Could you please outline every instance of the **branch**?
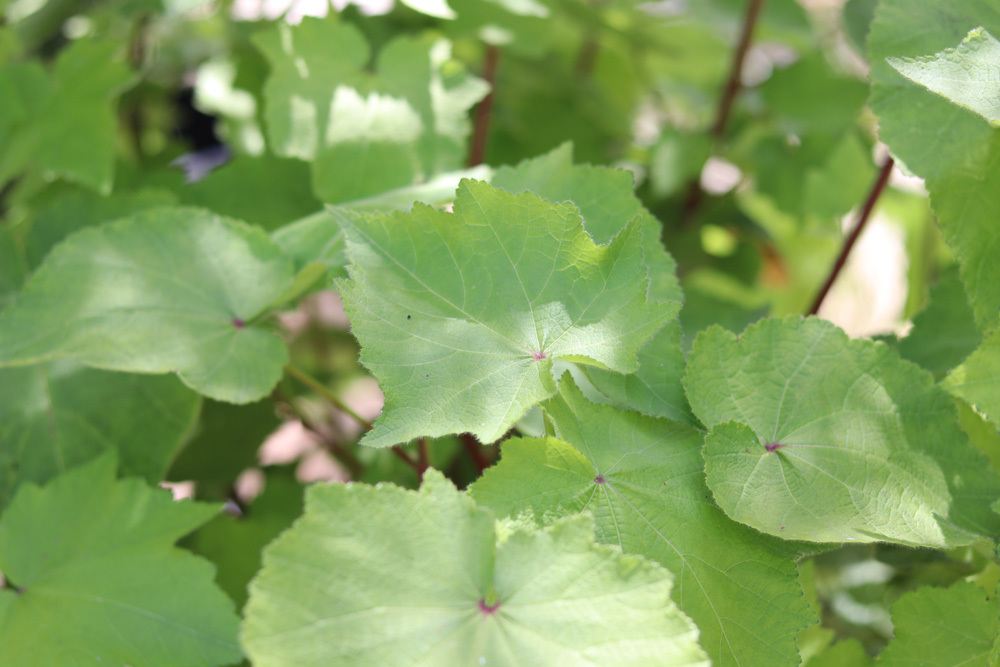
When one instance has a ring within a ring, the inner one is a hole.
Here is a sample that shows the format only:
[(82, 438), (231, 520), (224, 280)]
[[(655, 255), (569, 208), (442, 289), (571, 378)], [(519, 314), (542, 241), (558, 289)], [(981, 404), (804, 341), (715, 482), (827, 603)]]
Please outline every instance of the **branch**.
[(287, 365), (285, 368), (286, 373), (314, 391), (336, 408), (349, 416), (353, 419), (366, 431), (370, 430), (373, 426), (371, 422), (361, 416), (348, 406), (322, 383), (303, 371), (291, 365)]
[(500, 57), (500, 48), (493, 45), (487, 45), (485, 55), (483, 77), (490, 87), (490, 91), (487, 95), (479, 104), (476, 109), (473, 134), (468, 161), (468, 166), (473, 167), (479, 165), (484, 162), (495, 93), (496, 81), (496, 74)]
[(428, 443), (426, 438), (420, 438), (418, 441), (418, 449), (417, 470), (419, 478), (422, 480), (424, 474), (429, 467), (429, 458)]
[[(734, 52), (729, 74), (721, 95), (712, 127), (709, 132), (715, 141), (719, 141), (724, 137), (735, 101), (742, 88), (742, 74), (746, 57), (753, 40), (754, 32), (765, 0), (749, 0), (738, 43)], [(687, 225), (694, 219), (704, 200), (704, 192), (697, 177), (690, 183), (682, 205), (681, 223)]]
[(842, 271), (853, 248), (864, 230), (879, 199), (888, 184), (894, 165), (893, 157), (887, 157), (880, 170), (876, 180), (859, 214), (857, 222), (851, 232), (845, 239), (840, 253), (807, 314), (812, 315), (817, 314), (832, 286)]
[(481, 475), (485, 469), (489, 467), (491, 463), (482, 450), (482, 446), (476, 437), (469, 433), (465, 433), (460, 436), (460, 440), (466, 452), (472, 461), (479, 475)]

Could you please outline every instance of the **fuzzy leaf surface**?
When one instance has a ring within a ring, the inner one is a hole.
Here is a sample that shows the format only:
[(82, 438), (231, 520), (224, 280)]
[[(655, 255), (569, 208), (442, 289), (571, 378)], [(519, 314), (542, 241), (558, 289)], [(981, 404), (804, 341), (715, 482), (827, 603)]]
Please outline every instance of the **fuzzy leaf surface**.
[(492, 514), (458, 491), (436, 471), (429, 470), (419, 493), (393, 486), (339, 485), (315, 486), (308, 490), (304, 517), (265, 550), (263, 568), (251, 585), (242, 640), (253, 663), (260, 667), (451, 665), (707, 665), (692, 623), (670, 602), (671, 575), (658, 565), (594, 542), (592, 520), (575, 516), (542, 530), (520, 525), (495, 527)]
[(262, 231), (195, 209), (161, 209), (78, 232), (53, 249), (12, 304), (0, 314), (0, 366), (17, 366), (66, 357), (97, 368), (142, 373), (177, 373), (184, 383), (208, 397), (242, 404), (265, 396), (279, 379), (288, 354), (279, 335), (251, 321), (268, 310), (293, 283), (292, 265)]
[(702, 644), (715, 665), (768, 664), (794, 664), (797, 659), (796, 634), (816, 619), (798, 585), (792, 550), (781, 541), (761, 535), (727, 518), (714, 504), (704, 483), (699, 434), (693, 427), (590, 403), (568, 379), (562, 381), (560, 394), (543, 405), (558, 438), (506, 440), (500, 462), (471, 487), (475, 499), (500, 515), (517, 515), (528, 510), (538, 518), (587, 510), (595, 516), (598, 540), (654, 560), (676, 573), (675, 602), (700, 628)]
[(0, 570), (20, 592), (0, 588), (0, 664), (24, 667), (134, 665), (173, 667), (180, 665), (228, 666), (241, 658), (237, 637), (238, 620), (231, 603), (213, 581), (214, 570), (209, 563), (173, 546), (177, 539), (206, 522), (219, 510), (216, 506), (190, 502), (176, 503), (166, 491), (149, 487), (137, 479), (115, 480), (115, 456), (107, 455), (62, 475), (43, 487), (25, 484), (0, 519)]
[(884, 344), (849, 339), (837, 327), (821, 319), (769, 319), (748, 328), (738, 337), (717, 327), (706, 330), (695, 340), (684, 381), (694, 414), (709, 428), (705, 448), (707, 482), (720, 506), (730, 517), (774, 536), (819, 542), (882, 541), (931, 546), (967, 543), (972, 537), (969, 531), (995, 535), (997, 519), (984, 509), (982, 499), (996, 493), (1000, 483), (958, 427), (954, 406), (926, 372), (902, 360)]
[(339, 283), (355, 334), (362, 345), (362, 361), (381, 383), (386, 396), (384, 412), (363, 442), (385, 447), (415, 438), (471, 431), (484, 443), (498, 439), (532, 406), (556, 393), (551, 364), (561, 359), (629, 373), (638, 369), (637, 355), (645, 343), (676, 314), (676, 307), (650, 301), (644, 260), (647, 244), (639, 216), (627, 223), (609, 246), (597, 245), (588, 234), (574, 205), (549, 203), (532, 194), (514, 195), (479, 182), (467, 181), (460, 186), (453, 215), (419, 205), (409, 214), (345, 216), (342, 224), (347, 234), (350, 279)]

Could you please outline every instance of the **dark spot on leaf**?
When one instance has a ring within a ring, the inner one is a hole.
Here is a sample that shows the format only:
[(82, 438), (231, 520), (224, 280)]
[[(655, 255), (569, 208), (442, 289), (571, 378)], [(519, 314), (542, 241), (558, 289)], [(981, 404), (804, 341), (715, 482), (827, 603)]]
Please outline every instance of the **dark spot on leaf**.
[(411, 320), (412, 318), (412, 316), (408, 314), (406, 317), (407, 320)]
[(544, 351), (533, 351), (532, 354), (532, 358), (536, 361), (540, 361), (545, 359), (548, 357)]
[(500, 602), (498, 600), (492, 604), (487, 604), (484, 599), (480, 599), (478, 603), (478, 608), (480, 612), (484, 615), (489, 616), (493, 614), (500, 606)]
[(243, 319), (236, 317), (234, 317), (231, 322), (232, 326), (237, 329), (242, 329), (247, 325)]
[(765, 444), (765, 448), (767, 452), (772, 453), (784, 446), (783, 444), (775, 442)]
[(607, 481), (603, 475), (598, 474), (594, 479), (594, 483), (597, 484), (603, 484)]

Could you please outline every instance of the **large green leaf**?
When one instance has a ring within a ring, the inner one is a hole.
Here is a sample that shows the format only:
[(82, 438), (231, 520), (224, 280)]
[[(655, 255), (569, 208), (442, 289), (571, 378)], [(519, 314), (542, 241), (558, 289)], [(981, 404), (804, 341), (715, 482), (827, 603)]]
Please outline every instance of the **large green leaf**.
[(997, 535), (999, 517), (985, 510), (983, 499), (1000, 494), (1000, 482), (958, 428), (953, 404), (926, 372), (902, 360), (885, 344), (849, 339), (837, 327), (821, 319), (768, 319), (747, 329), (739, 337), (713, 326), (695, 340), (684, 381), (694, 413), (710, 430), (705, 442), (706, 478), (718, 503), (730, 517), (775, 536), (820, 542), (885, 541), (937, 547), (970, 541), (969, 531)]
[(176, 378), (115, 373), (86, 368), (72, 362), (60, 361), (20, 368), (0, 369), (0, 507), (4, 506), (23, 482), (43, 483), (68, 469), (90, 460), (109, 450), (117, 452), (123, 474), (140, 476), (152, 483), (158, 483), (192, 427), (198, 412), (199, 397), (181, 384)]
[(504, 442), (501, 461), (474, 484), (470, 492), (476, 500), (501, 515), (516, 515), (527, 510), (540, 517), (588, 510), (595, 516), (598, 540), (655, 560), (677, 574), (674, 600), (699, 626), (702, 644), (715, 665), (774, 665), (797, 664), (797, 633), (816, 620), (801, 592), (791, 549), (779, 541), (762, 536), (728, 519), (712, 502), (705, 486), (699, 446), (702, 437), (694, 428), (590, 403), (568, 379), (563, 380), (560, 395), (543, 405), (559, 439), (512, 439)]
[(981, 26), (969, 32), (957, 48), (945, 50), (932, 56), (919, 58), (889, 58), (888, 63), (902, 75), (950, 101), (979, 115), (995, 126), (1000, 125), (1000, 82), (996, 75), (997, 64), (1000, 60), (1000, 42)]
[(671, 576), (658, 565), (594, 543), (592, 521), (586, 517), (567, 518), (542, 531), (519, 525), (494, 527), (493, 516), (459, 492), (436, 471), (430, 470), (419, 493), (392, 486), (341, 485), (315, 486), (307, 492), (305, 516), (264, 551), (264, 567), (251, 585), (242, 642), (257, 667), (452, 665), (706, 665), (693, 625), (669, 600)]
[(548, 203), (532, 194), (515, 195), (468, 180), (460, 186), (453, 215), (420, 205), (409, 214), (345, 216), (351, 280), (339, 283), (355, 334), (362, 345), (362, 360), (381, 383), (387, 398), (383, 414), (363, 442), (382, 447), (420, 437), (470, 431), (485, 443), (498, 439), (533, 405), (556, 393), (551, 364), (561, 359), (628, 373), (637, 370), (637, 355), (645, 343), (676, 314), (677, 304), (652, 302), (647, 295), (650, 283), (643, 259), (647, 246), (640, 215), (628, 222), (609, 246), (597, 245), (587, 233), (574, 205)]
[(278, 154), (313, 161), (313, 184), (317, 195), (326, 202), (337, 203), (364, 198), (427, 180), (439, 172), (460, 168), (465, 158), (464, 143), (470, 127), (466, 111), (488, 91), (484, 83), (463, 73), (458, 66), (444, 67), (450, 60), (450, 44), (442, 39), (401, 37), (387, 44), (379, 53), (375, 74), (366, 73), (370, 48), (356, 27), (334, 21), (306, 20), (294, 27), (281, 23), (258, 34), (254, 40), (271, 64), (272, 72), (265, 87), (266, 115), (271, 145)]
[[(675, 273), (675, 263), (660, 243), (661, 225), (653, 216), (646, 213), (633, 191), (633, 178), (629, 172), (593, 165), (572, 165), (572, 145), (565, 144), (547, 154), (524, 161), (515, 166), (499, 168), (490, 183), (513, 192), (530, 191), (553, 202), (570, 202), (580, 210), (586, 230), (599, 243), (608, 244), (630, 220), (642, 214), (640, 222), (647, 250), (645, 260), (650, 277), (651, 295), (660, 301), (681, 303), (682, 295)], [(583, 366), (582, 370), (597, 389), (615, 403), (648, 414), (678, 419), (689, 419), (690, 415), (680, 382), (684, 360), (680, 345), (680, 326), (672, 322), (641, 350), (639, 371), (625, 375), (590, 366)]]
[(1000, 427), (1000, 330), (996, 330), (956, 368), (948, 375), (943, 385), (953, 394), (966, 401), (984, 415), (996, 426)]
[(1000, 613), (995, 599), (990, 599), (983, 590), (972, 584), (963, 582), (946, 589), (926, 587), (904, 595), (892, 607), (894, 638), (879, 657), (876, 664), (886, 667), (993, 667), (1000, 657), (994, 644), (1000, 632)]
[[(911, 171), (925, 178), (933, 206), (948, 241), (960, 259), (962, 274), (976, 318), (981, 325), (992, 325), (1000, 312), (1000, 264), (994, 260), (1000, 249), (996, 212), (1000, 207), (1000, 130), (980, 115), (958, 105), (902, 75), (893, 65), (908, 59), (932, 57), (959, 44), (974, 29), (980, 27), (994, 35), (1000, 34), (1000, 3), (995, 0), (881, 0), (871, 27), (869, 43), (873, 88), (871, 104), (879, 119), (880, 136)], [(963, 95), (987, 99), (990, 93), (981, 86), (969, 85)]]
[(115, 481), (113, 454), (61, 475), (43, 488), (25, 485), (0, 519), (0, 568), (7, 579), (7, 588), (0, 590), (0, 664), (24, 667), (139, 665), (153, 667), (230, 665), (241, 657), (236, 638), (238, 620), (231, 603), (213, 582), (213, 569), (208, 563), (172, 546), (177, 539), (205, 522), (218, 511), (216, 506), (174, 502), (167, 491), (149, 488), (137, 479)]
[(22, 365), (68, 357), (97, 368), (146, 373), (176, 372), (184, 383), (207, 396), (230, 402), (248, 402), (265, 396), (279, 379), (288, 354), (279, 335), (252, 321), (277, 302), (293, 283), (292, 265), (260, 230), (195, 209), (166, 209), (141, 213), (122, 221), (83, 230), (67, 239), (49, 254), (12, 305), (0, 313), (0, 366)]
[(46, 72), (35, 63), (13, 64), (0, 69), (0, 92), (6, 109), (0, 112), (0, 137), (5, 148), (0, 160), (0, 183), (30, 167), (49, 177), (65, 178), (105, 193), (110, 192), (113, 180), (116, 135), (115, 98), (131, 84), (133, 76), (123, 61), (120, 43), (81, 38), (73, 42), (58, 54), (51, 72)]

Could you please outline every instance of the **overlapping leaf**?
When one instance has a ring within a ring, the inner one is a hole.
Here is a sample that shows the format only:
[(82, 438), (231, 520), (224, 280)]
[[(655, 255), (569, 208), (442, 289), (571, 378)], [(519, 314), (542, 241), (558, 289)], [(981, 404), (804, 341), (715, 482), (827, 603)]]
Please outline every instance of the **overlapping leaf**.
[(4, 506), (23, 482), (43, 483), (68, 469), (88, 461), (109, 450), (116, 452), (124, 474), (142, 477), (152, 483), (158, 483), (192, 427), (199, 408), (198, 396), (182, 385), (176, 378), (125, 374), (85, 368), (75, 363), (62, 361), (10, 369), (0, 369), (0, 509)]
[(364, 72), (369, 60), (369, 46), (355, 27), (334, 21), (307, 20), (295, 28), (283, 23), (259, 34), (255, 41), (273, 68), (265, 88), (267, 129), (272, 147), (280, 155), (313, 161), (313, 184), (317, 195), (326, 202), (338, 203), (372, 196), (427, 180), (440, 172), (457, 169), (465, 159), (464, 143), (470, 128), (466, 111), (488, 91), (484, 83), (453, 68), (443, 68), (450, 58), (450, 45), (447, 41), (404, 37), (392, 41), (379, 52), (376, 76)]
[[(579, 209), (588, 233), (599, 243), (608, 244), (630, 220), (639, 215), (646, 248), (645, 259), (650, 280), (650, 296), (667, 304), (681, 304), (682, 294), (675, 273), (675, 262), (660, 244), (661, 224), (645, 211), (633, 191), (632, 174), (621, 170), (589, 165), (573, 165), (571, 144), (565, 144), (545, 155), (524, 161), (515, 166), (498, 169), (491, 184), (513, 192), (529, 191), (553, 202), (571, 202)], [(680, 382), (684, 359), (680, 349), (680, 325), (672, 322), (641, 350), (639, 371), (625, 375), (589, 366), (581, 368), (597, 389), (617, 404), (652, 415), (680, 419), (691, 418)]]
[(621, 546), (624, 551), (652, 558), (677, 574), (674, 600), (699, 626), (702, 644), (715, 665), (797, 664), (796, 637), (814, 619), (798, 584), (792, 550), (779, 541), (766, 537), (728, 519), (712, 502), (704, 483), (699, 432), (689, 426), (589, 403), (568, 379), (563, 379), (560, 395), (543, 405), (558, 438), (509, 440), (504, 443), (501, 462), (472, 486), (471, 493), (476, 500), (501, 515), (516, 515), (527, 510), (541, 518), (586, 510), (595, 516), (598, 540)]
[[(957, 104), (902, 75), (893, 65), (919, 58), (952, 58), (958, 53), (935, 56), (956, 47), (977, 27), (995, 35), (1000, 33), (1000, 4), (994, 0), (918, 0), (881, 0), (872, 24), (869, 43), (873, 88), (871, 104), (879, 119), (880, 136), (909, 169), (926, 179), (933, 206), (948, 241), (960, 259), (963, 279), (977, 320), (982, 326), (992, 326), (1000, 312), (1000, 265), (995, 261), (1000, 241), (995, 212), (1000, 208), (1000, 130), (979, 114)], [(988, 100), (990, 92), (983, 86), (968, 85), (962, 95), (967, 103), (969, 96)], [(924, 69), (923, 79), (931, 75)]]
[(1000, 427), (1000, 329), (990, 334), (976, 350), (948, 375), (943, 385), (952, 393), (966, 401), (984, 415), (995, 425)]
[(194, 209), (166, 209), (143, 213), (121, 221), (80, 231), (53, 250), (27, 283), (15, 303), (0, 313), (0, 366), (23, 365), (67, 357), (98, 368), (145, 373), (176, 372), (185, 383), (207, 396), (230, 402), (248, 402), (265, 396), (279, 379), (288, 354), (277, 334), (252, 321), (281, 300), (293, 284), (292, 265), (261, 231)]
[(894, 638), (879, 657), (876, 664), (886, 667), (988, 667), (997, 664), (1000, 654), (995, 643), (1000, 632), (1000, 613), (995, 598), (991, 599), (974, 584), (962, 582), (945, 589), (926, 587), (907, 594), (898, 600), (892, 607)]
[(850, 341), (838, 328), (822, 320), (783, 319), (760, 322), (738, 337), (719, 328), (708, 329), (695, 340), (684, 381), (694, 414), (710, 429), (705, 448), (707, 483), (728, 516), (775, 536), (820, 542), (885, 541), (932, 546), (969, 542), (970, 531), (998, 535), (997, 517), (986, 511), (983, 499), (999, 495), (1000, 482), (958, 428), (953, 405), (927, 373), (900, 359), (887, 346), (867, 341)]
[(387, 446), (415, 438), (470, 431), (486, 443), (498, 439), (533, 405), (556, 393), (551, 371), (553, 361), (563, 359), (627, 373), (637, 370), (637, 355), (647, 341), (676, 314), (676, 304), (662, 304), (649, 299), (649, 280), (644, 260), (647, 246), (640, 215), (627, 223), (608, 246), (594, 244), (573, 205), (549, 203), (532, 194), (513, 195), (481, 183), (466, 181), (460, 186), (453, 215), (418, 205), (411, 214), (346, 216), (350, 280), (339, 282), (354, 332), (362, 345), (362, 360), (381, 383), (387, 399), (383, 414), (363, 440), (370, 445)]
[(206, 562), (172, 546), (178, 538), (207, 521), (218, 509), (212, 505), (173, 502), (168, 492), (147, 487), (138, 480), (115, 481), (113, 454), (63, 474), (43, 488), (25, 485), (0, 519), (0, 568), (7, 580), (7, 588), (0, 589), (0, 664), (24, 667), (132, 665), (171, 667), (178, 665), (228, 665), (240, 659), (236, 637), (238, 620), (231, 603), (213, 582), (213, 568)]
[(307, 493), (305, 516), (265, 550), (263, 570), (251, 584), (242, 641), (255, 665), (263, 667), (438, 665), (706, 665), (693, 625), (669, 600), (671, 576), (658, 565), (594, 543), (592, 521), (586, 517), (567, 518), (543, 530), (518, 525), (494, 527), (494, 518), (431, 469), (419, 493), (392, 486), (336, 485), (314, 487)]

